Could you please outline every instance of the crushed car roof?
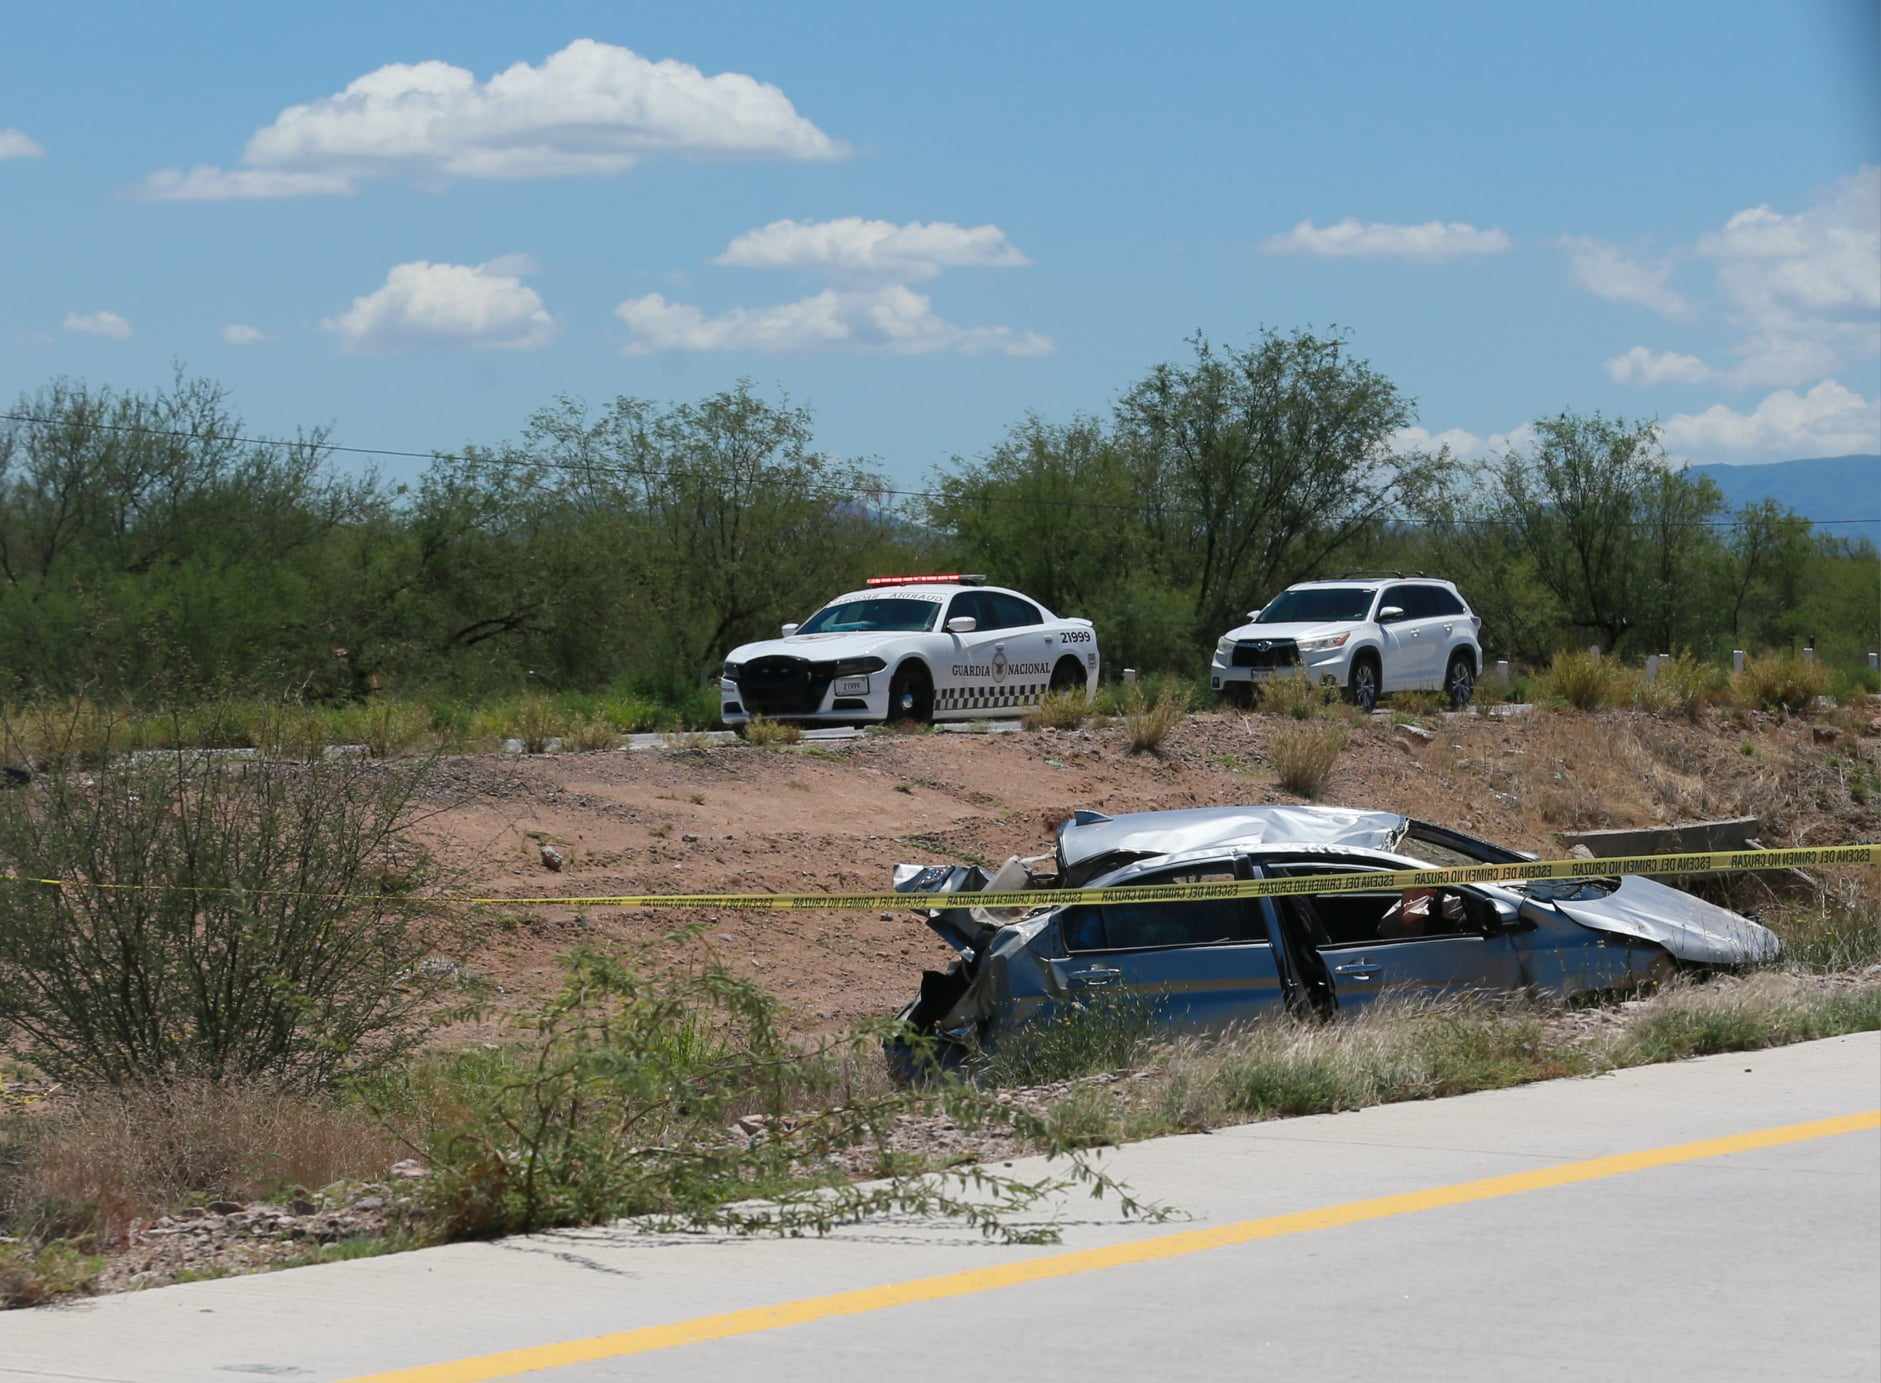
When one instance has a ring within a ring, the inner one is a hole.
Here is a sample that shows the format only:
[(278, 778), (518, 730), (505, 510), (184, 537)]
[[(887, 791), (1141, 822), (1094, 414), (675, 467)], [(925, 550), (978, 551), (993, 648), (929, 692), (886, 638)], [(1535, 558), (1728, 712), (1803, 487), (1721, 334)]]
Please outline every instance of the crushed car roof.
[(1410, 824), (1406, 817), (1390, 812), (1287, 805), (1246, 805), (1132, 813), (1111, 817), (1083, 810), (1062, 825), (1058, 837), (1060, 872), (1076, 871), (1081, 864), (1116, 855), (1169, 855), (1221, 845), (1271, 842), (1357, 846), (1383, 850), (1392, 850)]

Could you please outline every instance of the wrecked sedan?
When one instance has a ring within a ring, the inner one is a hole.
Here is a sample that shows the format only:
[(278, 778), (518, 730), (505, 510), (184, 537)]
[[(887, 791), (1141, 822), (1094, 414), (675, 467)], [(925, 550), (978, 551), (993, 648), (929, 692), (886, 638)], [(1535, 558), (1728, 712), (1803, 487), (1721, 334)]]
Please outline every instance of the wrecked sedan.
[[(1150, 1004), (1159, 1027), (1172, 1033), (1216, 1030), (1282, 1009), (1330, 1014), (1361, 1008), (1383, 992), (1418, 995), (1544, 993), (1566, 998), (1647, 984), (1681, 969), (1738, 967), (1777, 959), (1779, 940), (1755, 921), (1640, 876), (1226, 899), (993, 910), (973, 905), (973, 892), (1184, 884), (1517, 862), (1535, 857), (1392, 813), (1274, 804), (1148, 812), (1110, 817), (1082, 810), (1060, 827), (1054, 856), (1012, 860), (990, 877), (975, 865), (898, 866), (894, 884), (960, 957), (946, 972), (925, 972), (918, 997), (900, 1015), (918, 1033), (931, 1034), (944, 1065), (996, 1042), (1002, 1033), (1082, 1003), (1115, 995)], [(898, 1040), (888, 1046), (891, 1067), (912, 1075), (915, 1057), (911, 1044)]]

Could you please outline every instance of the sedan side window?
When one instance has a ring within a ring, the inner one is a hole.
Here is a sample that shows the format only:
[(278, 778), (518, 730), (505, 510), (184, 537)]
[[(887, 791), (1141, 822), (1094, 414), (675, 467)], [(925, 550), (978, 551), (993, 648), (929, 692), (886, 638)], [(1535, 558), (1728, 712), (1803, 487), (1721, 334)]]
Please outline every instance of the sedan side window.
[(998, 628), (1013, 628), (1034, 626), (1043, 622), (1041, 612), (1027, 600), (997, 592), (982, 592), (982, 601), (991, 607), (996, 615)]
[[(1283, 907), (1316, 946), (1356, 945), (1481, 934), (1482, 928), (1474, 922), (1469, 898), (1457, 889), (1444, 887), (1315, 894), (1283, 899)], [(1324, 871), (1279, 868), (1275, 874), (1310, 874)]]
[[(1069, 952), (1202, 946), (1231, 942), (1264, 942), (1268, 940), (1256, 903), (1248, 899), (1223, 898), (1161, 903), (1118, 904), (1105, 906), (1087, 905), (1069, 908), (1060, 920), (1061, 934)], [(1142, 885), (1235, 882), (1232, 869), (1158, 876), (1140, 881)]]

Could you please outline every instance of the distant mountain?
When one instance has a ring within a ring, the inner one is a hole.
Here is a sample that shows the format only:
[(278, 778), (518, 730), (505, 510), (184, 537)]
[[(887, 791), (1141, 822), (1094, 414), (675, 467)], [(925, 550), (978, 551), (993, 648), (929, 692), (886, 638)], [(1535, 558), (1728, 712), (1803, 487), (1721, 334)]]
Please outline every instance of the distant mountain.
[(1852, 538), (1864, 536), (1881, 548), (1881, 455), (1851, 455), (1750, 465), (1709, 464), (1689, 467), (1688, 474), (1708, 476), (1723, 493), (1728, 511), (1769, 498), (1811, 521), (1858, 519), (1871, 520), (1865, 524), (1836, 523), (1822, 529), (1823, 533)]

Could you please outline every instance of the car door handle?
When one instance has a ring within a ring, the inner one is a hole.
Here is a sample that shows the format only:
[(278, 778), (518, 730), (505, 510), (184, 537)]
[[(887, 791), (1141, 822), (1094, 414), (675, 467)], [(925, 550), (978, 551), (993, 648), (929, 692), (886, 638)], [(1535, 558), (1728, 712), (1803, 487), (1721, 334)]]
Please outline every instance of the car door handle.
[(1381, 966), (1375, 963), (1365, 962), (1355, 962), (1334, 967), (1333, 974), (1356, 979), (1370, 979), (1375, 977), (1381, 972)]
[(1093, 967), (1071, 973), (1069, 978), (1091, 986), (1108, 984), (1120, 977), (1122, 972), (1118, 969), (1109, 967)]

